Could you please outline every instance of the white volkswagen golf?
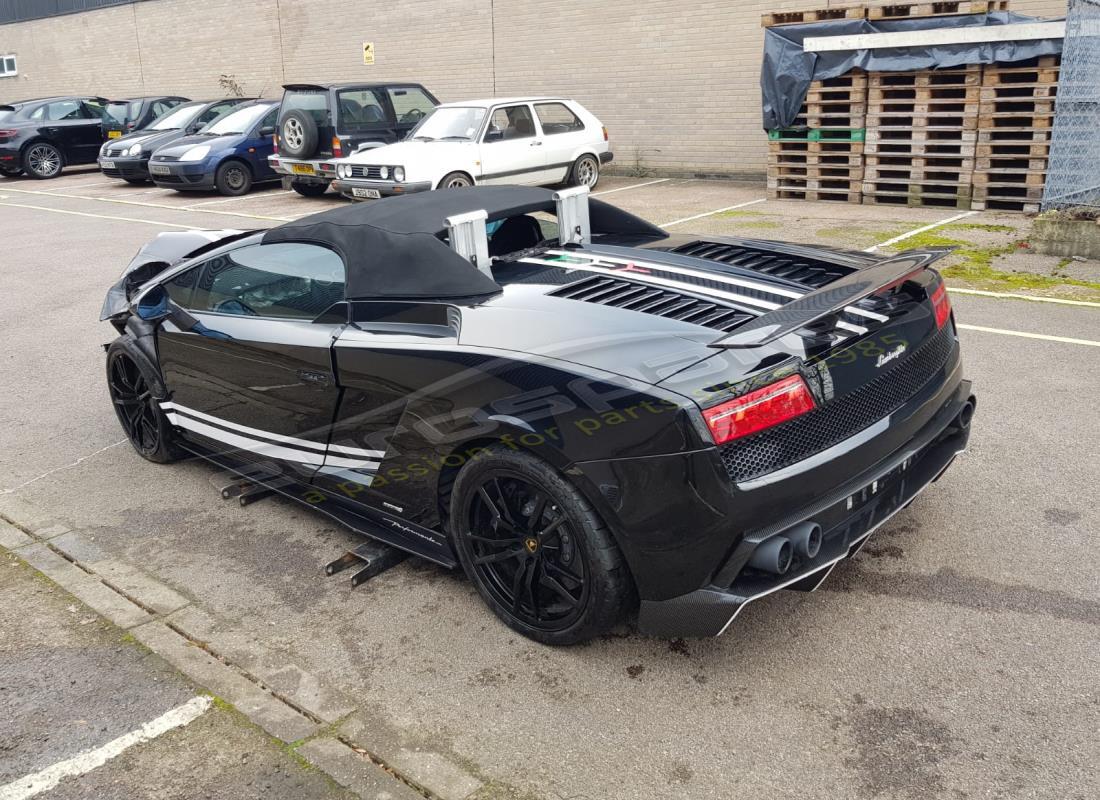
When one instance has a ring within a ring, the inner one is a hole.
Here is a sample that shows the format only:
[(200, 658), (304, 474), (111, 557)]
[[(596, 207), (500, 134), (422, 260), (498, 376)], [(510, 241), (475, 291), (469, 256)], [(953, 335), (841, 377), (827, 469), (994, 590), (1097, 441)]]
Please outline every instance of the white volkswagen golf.
[(346, 158), (332, 160), (338, 180), (332, 184), (342, 195), (356, 199), (370, 199), (435, 189), (498, 184), (548, 185), (564, 183), (594, 187), (599, 180), (601, 165), (612, 160), (607, 130), (595, 116), (573, 100), (550, 97), (536, 97), (467, 101), (440, 105), (423, 118), (402, 142), (360, 151)]

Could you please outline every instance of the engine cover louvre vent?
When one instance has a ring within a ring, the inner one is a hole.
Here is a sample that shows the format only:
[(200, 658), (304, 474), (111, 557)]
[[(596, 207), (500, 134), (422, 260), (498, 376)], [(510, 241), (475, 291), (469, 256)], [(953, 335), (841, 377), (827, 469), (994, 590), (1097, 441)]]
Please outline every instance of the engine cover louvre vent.
[(781, 278), (812, 289), (818, 289), (850, 273), (848, 268), (815, 259), (797, 257), (749, 247), (703, 241), (695, 241), (673, 248), (671, 252), (728, 264)]
[(625, 309), (673, 319), (725, 332), (729, 332), (753, 318), (752, 314), (724, 303), (658, 287), (610, 277), (595, 276), (586, 278), (550, 292), (550, 296), (559, 297)]

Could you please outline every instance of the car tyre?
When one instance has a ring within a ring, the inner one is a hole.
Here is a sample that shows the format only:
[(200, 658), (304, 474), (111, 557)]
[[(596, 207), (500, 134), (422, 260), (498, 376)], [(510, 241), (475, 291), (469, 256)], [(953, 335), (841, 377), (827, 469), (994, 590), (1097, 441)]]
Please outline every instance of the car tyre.
[(132, 336), (125, 334), (111, 343), (107, 350), (106, 369), (108, 390), (118, 418), (134, 450), (145, 459), (157, 463), (168, 463), (178, 460), (183, 454), (176, 444), (176, 434), (154, 395), (161, 384), (160, 377), (155, 374)]
[(467, 173), (459, 172), (453, 172), (444, 176), (438, 184), (437, 189), (454, 188), (465, 188), (473, 185), (473, 181)]
[(132, 185), (143, 185), (149, 182), (145, 179), (139, 178), (124, 178), (125, 182)]
[(23, 174), (23, 169), (20, 167), (0, 167), (0, 175), (9, 178), (14, 178)]
[(34, 179), (51, 179), (60, 175), (64, 164), (63, 156), (59, 148), (47, 142), (39, 141), (30, 144), (24, 151), (22, 157), (22, 168), (25, 173)]
[(547, 463), (530, 454), (495, 445), (479, 452), (459, 471), (450, 496), (450, 527), (462, 567), (488, 606), (506, 625), (524, 636), (548, 645), (573, 645), (611, 630), (635, 604), (635, 588), (624, 558), (606, 525), (579, 491)]
[(600, 176), (600, 165), (599, 160), (595, 155), (587, 154), (579, 157), (574, 163), (570, 173), (569, 180), (570, 186), (586, 186), (591, 190), (598, 184)]
[(316, 152), (319, 141), (319, 132), (315, 121), (311, 115), (301, 110), (296, 109), (288, 111), (282, 119), (279, 126), (279, 149), (281, 154), (296, 158), (307, 158)]
[(320, 184), (311, 183), (307, 183), (299, 181), (291, 182), (291, 188), (300, 195), (306, 197), (319, 197), (325, 194), (328, 189), (328, 185), (324, 183)]
[(247, 194), (250, 190), (252, 185), (252, 176), (251, 171), (245, 163), (235, 160), (228, 160), (219, 165), (215, 177), (215, 185), (218, 192), (226, 196), (238, 196)]

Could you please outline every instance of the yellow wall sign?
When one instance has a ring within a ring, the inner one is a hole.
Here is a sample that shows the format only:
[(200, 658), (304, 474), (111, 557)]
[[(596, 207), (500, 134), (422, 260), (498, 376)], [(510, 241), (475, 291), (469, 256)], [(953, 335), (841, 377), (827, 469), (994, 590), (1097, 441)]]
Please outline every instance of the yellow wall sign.
[(375, 57), (374, 42), (363, 42), (363, 63), (366, 65), (374, 65), (375, 61)]

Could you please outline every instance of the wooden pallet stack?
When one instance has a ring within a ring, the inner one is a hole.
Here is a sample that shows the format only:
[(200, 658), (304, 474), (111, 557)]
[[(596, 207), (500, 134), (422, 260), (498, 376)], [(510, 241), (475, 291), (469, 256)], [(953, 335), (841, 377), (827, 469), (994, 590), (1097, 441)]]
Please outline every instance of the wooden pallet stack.
[(899, 19), (920, 17), (976, 14), (1008, 10), (1009, 0), (939, 0), (935, 2), (899, 3), (888, 5), (858, 5), (815, 9), (799, 11), (772, 12), (762, 15), (761, 26), (766, 27), (842, 19)]
[(768, 196), (773, 199), (796, 199), (859, 202), (863, 173), (863, 149), (866, 107), (867, 75), (861, 72), (853, 72), (836, 78), (814, 81), (798, 117), (791, 128), (769, 132)]
[(1058, 81), (1060, 57), (1046, 56), (1026, 62), (988, 65), (984, 68), (980, 99), (976, 170), (974, 174), (973, 208), (1038, 212), (1045, 181)]
[(945, 70), (872, 74), (868, 102), (868, 125), (863, 192), (864, 203), (969, 208), (977, 134), (981, 71), (980, 65), (966, 65)]

